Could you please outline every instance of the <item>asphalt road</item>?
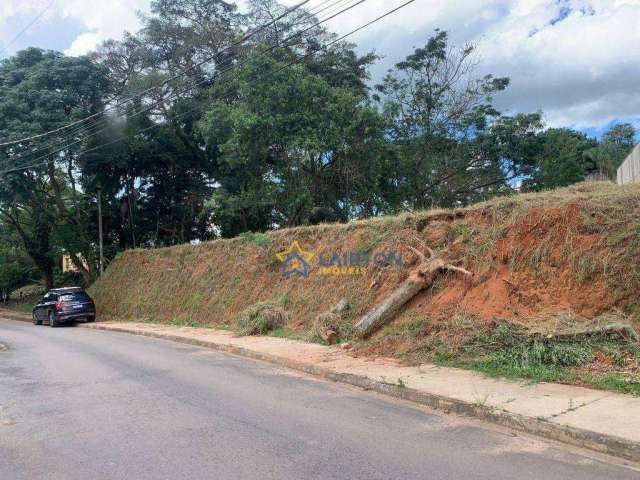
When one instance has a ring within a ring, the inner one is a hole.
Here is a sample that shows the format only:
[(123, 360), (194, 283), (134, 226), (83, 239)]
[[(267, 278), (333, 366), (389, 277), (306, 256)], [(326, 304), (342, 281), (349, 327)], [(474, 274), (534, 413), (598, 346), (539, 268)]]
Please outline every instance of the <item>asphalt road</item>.
[(119, 333), (75, 328), (52, 328), (0, 319), (0, 342), (10, 347), (0, 353), (0, 480), (66, 479), (156, 479), (492, 479), (638, 479), (640, 473), (623, 466), (605, 462), (567, 448), (454, 417), (439, 414), (373, 394), (297, 375), (271, 366), (195, 347)]

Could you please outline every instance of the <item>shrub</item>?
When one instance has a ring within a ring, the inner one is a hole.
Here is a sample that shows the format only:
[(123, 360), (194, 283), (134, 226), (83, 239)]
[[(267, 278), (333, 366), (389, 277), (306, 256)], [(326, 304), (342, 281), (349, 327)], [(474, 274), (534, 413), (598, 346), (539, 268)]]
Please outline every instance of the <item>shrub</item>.
[(317, 336), (322, 337), (322, 333), (330, 330), (336, 333), (338, 340), (342, 341), (350, 339), (354, 334), (354, 329), (352, 324), (342, 316), (333, 312), (327, 312), (320, 314), (315, 318), (314, 325), (314, 334)]
[(259, 302), (243, 310), (237, 317), (235, 323), (237, 333), (242, 336), (257, 335), (263, 335), (275, 329), (283, 327), (289, 319), (289, 313), (273, 302)]
[(272, 238), (268, 234), (262, 233), (248, 232), (244, 232), (238, 236), (245, 241), (256, 245), (261, 248), (268, 248), (272, 243)]
[(327, 331), (331, 331), (335, 332), (337, 339), (341, 341), (346, 340), (352, 337), (354, 333), (354, 328), (351, 322), (347, 319), (349, 311), (351, 307), (344, 298), (332, 310), (320, 314), (316, 316), (313, 325), (313, 331), (316, 336), (322, 338)]

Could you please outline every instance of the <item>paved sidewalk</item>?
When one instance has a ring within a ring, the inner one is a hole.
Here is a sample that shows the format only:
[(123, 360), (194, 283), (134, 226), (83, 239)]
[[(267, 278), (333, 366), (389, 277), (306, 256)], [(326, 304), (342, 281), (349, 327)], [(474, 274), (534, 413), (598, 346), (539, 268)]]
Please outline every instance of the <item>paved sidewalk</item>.
[[(392, 359), (372, 358), (355, 358), (340, 348), (269, 337), (237, 337), (227, 331), (139, 323), (101, 322), (94, 324), (81, 324), (87, 328), (111, 330), (150, 336), (202, 346), (265, 361), (337, 381), (373, 390), (423, 404), (449, 412), (481, 418), (485, 420), (557, 440), (635, 461), (640, 463), (640, 398), (611, 392), (593, 390), (581, 387), (543, 383), (535, 384), (489, 378), (474, 372), (430, 365), (415, 367), (403, 367)], [(0, 311), (0, 316), (10, 316), (4, 311)]]

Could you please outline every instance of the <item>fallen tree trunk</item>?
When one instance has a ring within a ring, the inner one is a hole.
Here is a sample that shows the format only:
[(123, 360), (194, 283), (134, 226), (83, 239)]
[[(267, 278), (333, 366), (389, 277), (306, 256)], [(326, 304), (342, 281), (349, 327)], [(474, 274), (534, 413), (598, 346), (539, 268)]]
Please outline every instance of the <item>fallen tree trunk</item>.
[(606, 325), (569, 331), (558, 332), (547, 335), (546, 338), (560, 341), (577, 339), (585, 337), (598, 336), (604, 336), (615, 337), (635, 342), (639, 340), (638, 334), (632, 326), (620, 323), (614, 323)]
[(472, 273), (448, 263), (440, 257), (435, 256), (432, 250), (428, 249), (429, 257), (425, 256), (422, 252), (410, 247), (419, 258), (420, 262), (417, 268), (412, 271), (407, 280), (403, 283), (384, 301), (362, 317), (356, 325), (356, 330), (360, 336), (366, 337), (395, 318), (400, 309), (421, 291), (430, 286), (441, 272), (449, 270), (463, 274), (468, 278), (472, 278)]

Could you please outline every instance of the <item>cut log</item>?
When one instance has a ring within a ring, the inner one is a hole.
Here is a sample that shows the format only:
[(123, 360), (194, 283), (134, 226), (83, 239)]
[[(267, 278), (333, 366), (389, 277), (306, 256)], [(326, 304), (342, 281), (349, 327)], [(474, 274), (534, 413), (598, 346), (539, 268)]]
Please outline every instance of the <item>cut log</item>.
[(384, 301), (362, 317), (356, 325), (356, 330), (361, 337), (367, 337), (381, 327), (393, 320), (403, 306), (424, 289), (431, 286), (441, 272), (449, 270), (463, 274), (467, 278), (471, 278), (473, 274), (461, 268), (451, 265), (441, 258), (436, 256), (432, 250), (427, 247), (428, 257), (412, 247), (408, 247), (418, 256), (420, 262), (416, 269), (412, 271), (407, 280), (403, 283)]
[(343, 298), (340, 302), (329, 311), (320, 314), (315, 318), (314, 325), (314, 332), (327, 343), (331, 345), (336, 343), (341, 333), (342, 333), (344, 316), (350, 308), (350, 305), (347, 300)]
[(639, 338), (638, 334), (632, 326), (620, 323), (615, 323), (602, 326), (580, 329), (569, 331), (558, 332), (547, 335), (546, 338), (560, 341), (576, 339), (583, 337), (600, 336), (606, 336), (619, 338), (630, 341), (638, 342)]

